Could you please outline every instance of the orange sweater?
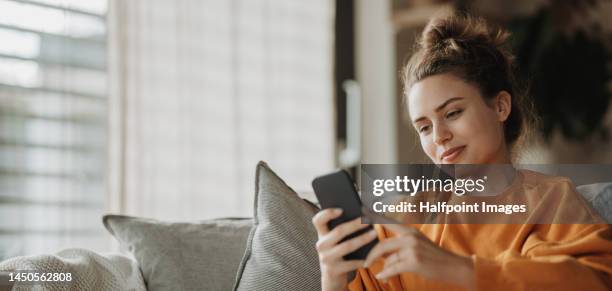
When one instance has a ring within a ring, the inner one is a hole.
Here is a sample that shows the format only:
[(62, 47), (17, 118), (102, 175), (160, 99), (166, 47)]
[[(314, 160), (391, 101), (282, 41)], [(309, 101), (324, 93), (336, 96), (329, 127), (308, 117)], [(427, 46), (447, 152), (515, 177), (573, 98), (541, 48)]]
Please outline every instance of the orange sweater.
[[(612, 290), (612, 226), (607, 224), (422, 224), (409, 226), (417, 228), (434, 243), (445, 249), (460, 255), (469, 256), (473, 259), (477, 290)], [(367, 269), (358, 269), (355, 277), (348, 285), (348, 290), (463, 290), (456, 286), (427, 280), (413, 273), (403, 273), (390, 279), (385, 283), (376, 279), (374, 275), (381, 271), (384, 264), (384, 259), (380, 259)], [(527, 194), (550, 192), (560, 194), (578, 195), (567, 179), (547, 176), (527, 171), (521, 171), (521, 182), (510, 191), (522, 191)], [(375, 225), (380, 241), (395, 235), (382, 225)], [(578, 206), (576, 211), (591, 212)]]

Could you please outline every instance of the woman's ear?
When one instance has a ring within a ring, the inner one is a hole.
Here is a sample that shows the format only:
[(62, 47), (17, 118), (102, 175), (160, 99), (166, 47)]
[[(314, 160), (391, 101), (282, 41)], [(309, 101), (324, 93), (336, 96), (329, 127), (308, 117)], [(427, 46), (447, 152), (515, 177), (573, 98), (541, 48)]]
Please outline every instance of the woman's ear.
[(497, 115), (500, 122), (502, 122), (506, 121), (511, 111), (511, 103), (512, 105), (511, 95), (506, 91), (501, 91), (495, 98), (495, 111)]

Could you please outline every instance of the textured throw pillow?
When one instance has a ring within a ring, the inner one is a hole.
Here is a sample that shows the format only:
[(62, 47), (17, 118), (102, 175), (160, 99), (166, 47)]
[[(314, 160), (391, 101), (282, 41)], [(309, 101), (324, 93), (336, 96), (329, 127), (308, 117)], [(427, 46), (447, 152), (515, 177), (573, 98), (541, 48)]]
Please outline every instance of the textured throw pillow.
[(189, 223), (175, 223), (118, 215), (106, 215), (103, 219), (104, 224), (108, 231), (120, 242), (121, 246), (128, 249), (134, 256), (138, 262), (149, 291), (172, 290), (230, 290), (234, 284), (235, 275), (246, 246), (246, 241), (252, 225), (252, 219), (248, 218), (240, 219), (220, 219)]
[(606, 187), (601, 190), (597, 196), (593, 199), (592, 203), (595, 210), (599, 212), (602, 217), (609, 223), (612, 223), (612, 184), (608, 184)]
[(234, 290), (264, 290), (268, 291), (281, 290), (320, 290), (320, 270), (315, 246), (317, 235), (311, 220), (318, 209), (313, 205), (299, 198), (297, 194), (263, 162), (259, 162), (256, 172), (255, 210), (254, 226), (249, 235), (245, 252), (236, 277), (236, 284)]
[(612, 183), (597, 183), (595, 184), (591, 184), (578, 186), (577, 189), (583, 196), (586, 200), (590, 202), (592, 206), (608, 223), (612, 223)]

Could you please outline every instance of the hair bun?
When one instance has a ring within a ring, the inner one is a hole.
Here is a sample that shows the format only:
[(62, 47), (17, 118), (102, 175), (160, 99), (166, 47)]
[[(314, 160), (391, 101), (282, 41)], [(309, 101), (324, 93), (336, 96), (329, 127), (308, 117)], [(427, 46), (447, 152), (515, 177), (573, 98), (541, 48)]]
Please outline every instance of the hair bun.
[(425, 51), (436, 51), (440, 50), (445, 51), (449, 50), (460, 51), (467, 47), (485, 46), (491, 48), (496, 48), (501, 50), (502, 54), (504, 54), (502, 47), (504, 46), (509, 34), (502, 29), (490, 25), (484, 19), (470, 16), (460, 15), (450, 15), (452, 16), (437, 17), (432, 19), (427, 25), (422, 34), (420, 45)]

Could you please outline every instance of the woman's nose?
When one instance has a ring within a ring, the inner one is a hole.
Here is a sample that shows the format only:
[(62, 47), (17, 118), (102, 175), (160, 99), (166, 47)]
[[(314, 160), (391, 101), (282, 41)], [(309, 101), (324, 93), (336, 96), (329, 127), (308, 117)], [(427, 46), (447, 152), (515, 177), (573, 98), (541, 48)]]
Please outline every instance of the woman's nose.
[(443, 124), (439, 124), (434, 126), (434, 142), (438, 145), (442, 145), (452, 139), (452, 134), (448, 128), (448, 127)]

